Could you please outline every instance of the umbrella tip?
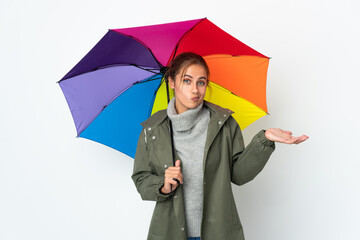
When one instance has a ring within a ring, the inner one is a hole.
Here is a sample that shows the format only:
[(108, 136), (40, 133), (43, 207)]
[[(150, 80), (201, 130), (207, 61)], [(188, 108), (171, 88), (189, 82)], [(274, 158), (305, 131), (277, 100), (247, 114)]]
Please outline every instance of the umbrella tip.
[(165, 75), (166, 71), (170, 68), (168, 67), (161, 67), (160, 72), (161, 74)]

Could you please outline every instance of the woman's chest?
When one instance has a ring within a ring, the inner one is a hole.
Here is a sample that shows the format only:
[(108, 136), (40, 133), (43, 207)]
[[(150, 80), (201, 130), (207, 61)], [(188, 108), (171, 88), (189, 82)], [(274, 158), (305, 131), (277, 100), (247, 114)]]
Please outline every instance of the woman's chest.
[[(183, 141), (175, 141), (175, 145), (177, 150), (175, 156), (176, 159), (186, 158), (185, 161), (189, 161), (193, 157), (201, 158), (196, 160), (201, 162), (203, 171), (212, 174), (220, 170), (228, 171), (231, 163), (231, 157), (232, 147), (231, 136), (224, 130), (218, 132), (215, 138), (210, 141), (206, 136), (200, 142), (200, 139), (192, 141), (187, 140), (185, 137)], [(169, 129), (166, 127), (157, 127), (151, 134), (147, 136), (148, 140), (147, 146), (148, 150), (149, 163), (153, 171), (158, 175), (164, 175), (165, 171), (168, 167), (173, 166), (171, 141)], [(188, 164), (189, 167), (192, 164)]]

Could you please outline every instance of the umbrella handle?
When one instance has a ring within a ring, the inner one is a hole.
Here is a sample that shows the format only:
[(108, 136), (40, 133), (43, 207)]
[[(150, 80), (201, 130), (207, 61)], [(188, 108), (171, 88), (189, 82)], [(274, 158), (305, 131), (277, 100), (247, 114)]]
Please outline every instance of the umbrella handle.
[(180, 181), (176, 178), (173, 178), (173, 180), (175, 180), (178, 184), (179, 185), (180, 185)]

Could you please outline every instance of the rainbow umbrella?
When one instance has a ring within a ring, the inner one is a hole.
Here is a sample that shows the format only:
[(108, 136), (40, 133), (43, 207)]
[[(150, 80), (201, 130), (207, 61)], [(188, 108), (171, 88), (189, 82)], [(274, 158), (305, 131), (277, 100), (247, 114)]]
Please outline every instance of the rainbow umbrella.
[(230, 35), (212, 23), (206, 18), (194, 20), (139, 27), (118, 29), (110, 29), (105, 35), (80, 62), (76, 65), (58, 82), (70, 108), (77, 132), (77, 137), (83, 137), (103, 144), (118, 150), (131, 157), (135, 156), (137, 141), (142, 128), (140, 123), (146, 120), (153, 113), (167, 107), (166, 85), (163, 76), (165, 68), (174, 57), (183, 52), (194, 52), (203, 56), (210, 68), (210, 88), (207, 92), (205, 99), (235, 112), (233, 115), (242, 130), (256, 120), (267, 114), (266, 97), (266, 80), (269, 58), (246, 45)]

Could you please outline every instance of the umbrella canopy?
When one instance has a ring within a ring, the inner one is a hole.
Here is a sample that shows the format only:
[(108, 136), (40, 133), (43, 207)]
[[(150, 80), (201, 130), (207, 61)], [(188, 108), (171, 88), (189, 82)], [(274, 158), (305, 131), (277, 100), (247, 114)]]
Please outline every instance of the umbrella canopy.
[(119, 29), (110, 29), (85, 57), (58, 82), (64, 94), (72, 114), (77, 132), (77, 136), (93, 140), (118, 150), (131, 157), (135, 156), (136, 145), (141, 129), (140, 123), (148, 118), (151, 114), (167, 107), (167, 99), (166, 88), (162, 70), (174, 57), (183, 52), (194, 52), (203, 56), (210, 68), (210, 86), (204, 99), (236, 112), (233, 115), (242, 129), (261, 117), (267, 114), (266, 97), (266, 80), (269, 58), (246, 45), (230, 35), (212, 23), (206, 18), (194, 20), (148, 26)]

